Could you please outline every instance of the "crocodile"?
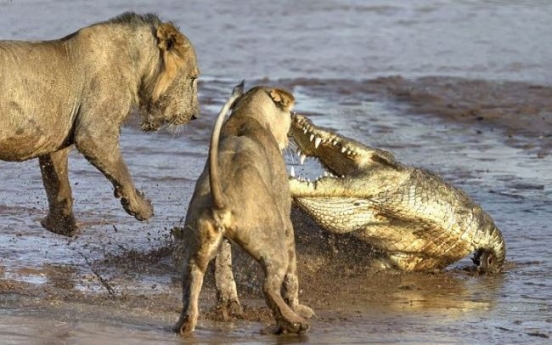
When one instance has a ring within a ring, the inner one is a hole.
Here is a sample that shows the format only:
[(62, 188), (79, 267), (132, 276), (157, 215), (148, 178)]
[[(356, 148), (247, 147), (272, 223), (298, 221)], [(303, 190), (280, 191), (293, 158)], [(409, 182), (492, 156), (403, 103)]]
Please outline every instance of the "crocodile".
[(304, 115), (294, 114), (290, 134), (297, 145), (301, 163), (308, 157), (315, 157), (329, 174), (312, 181), (296, 177), (292, 169), (289, 183), (294, 202), (324, 230), (337, 234), (349, 233), (373, 246), (384, 254), (383, 267), (409, 271), (431, 271), (440, 270), (473, 253), (472, 260), (477, 271), (484, 273), (496, 273), (502, 271), (506, 252), (504, 238), (490, 216), (462, 190), (446, 182), (438, 175), (426, 170), (402, 164), (390, 152), (368, 146), (330, 130), (317, 126)]

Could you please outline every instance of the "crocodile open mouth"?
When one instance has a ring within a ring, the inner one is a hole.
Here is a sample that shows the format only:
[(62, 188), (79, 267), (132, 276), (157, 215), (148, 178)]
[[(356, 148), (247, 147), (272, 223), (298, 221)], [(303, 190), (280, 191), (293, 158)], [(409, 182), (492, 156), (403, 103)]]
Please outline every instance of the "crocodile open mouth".
[(306, 157), (315, 157), (321, 163), (325, 170), (335, 177), (343, 177), (351, 174), (358, 169), (358, 165), (356, 161), (358, 154), (351, 140), (344, 137), (330, 130), (315, 126), (312, 121), (302, 115), (294, 114), (291, 129), (291, 134), (297, 146), (297, 152), (301, 165), (304, 162)]

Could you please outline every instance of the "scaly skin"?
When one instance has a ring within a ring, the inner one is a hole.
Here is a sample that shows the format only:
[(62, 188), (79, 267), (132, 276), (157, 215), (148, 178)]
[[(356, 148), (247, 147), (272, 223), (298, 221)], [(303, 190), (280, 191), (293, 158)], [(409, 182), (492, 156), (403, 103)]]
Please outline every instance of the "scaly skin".
[(406, 271), (424, 271), (441, 269), (474, 252), (473, 260), (480, 271), (493, 273), (501, 271), (505, 258), (505, 245), (503, 237), (491, 218), (461, 190), (452, 186), (433, 173), (400, 164), (391, 153), (366, 146), (329, 130), (318, 127), (302, 115), (295, 114), (291, 130), (292, 135), (299, 148), (301, 155), (316, 157), (332, 176), (323, 177), (313, 182), (309, 182), (291, 177), (290, 188), (294, 201), (323, 228), (333, 233), (350, 233), (368, 242), (386, 254), (387, 258), (386, 266)]

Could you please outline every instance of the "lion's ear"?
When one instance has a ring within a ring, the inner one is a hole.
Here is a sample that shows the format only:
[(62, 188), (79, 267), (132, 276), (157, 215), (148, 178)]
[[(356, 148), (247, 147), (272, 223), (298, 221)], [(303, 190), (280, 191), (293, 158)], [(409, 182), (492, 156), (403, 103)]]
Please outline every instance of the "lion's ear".
[(290, 111), (293, 106), (295, 102), (295, 99), (293, 95), (287, 91), (282, 89), (276, 88), (275, 88), (270, 91), (270, 96), (275, 103), (281, 108), (285, 111)]
[(195, 58), (191, 61), (190, 52), (194, 50), (186, 37), (181, 33), (178, 30), (171, 22), (160, 24), (157, 29), (156, 34), (158, 41), (157, 45), (161, 53), (163, 64), (163, 70), (158, 76), (153, 93), (153, 99), (157, 100), (167, 89), (177, 75), (179, 70), (186, 62), (190, 61), (190, 65), (195, 64)]
[(187, 44), (187, 41), (184, 37), (172, 23), (168, 22), (169, 23), (162, 23), (157, 29), (156, 35), (158, 39), (158, 47), (162, 50), (166, 51), (170, 51), (175, 49), (175, 47), (179, 47), (186, 48)]

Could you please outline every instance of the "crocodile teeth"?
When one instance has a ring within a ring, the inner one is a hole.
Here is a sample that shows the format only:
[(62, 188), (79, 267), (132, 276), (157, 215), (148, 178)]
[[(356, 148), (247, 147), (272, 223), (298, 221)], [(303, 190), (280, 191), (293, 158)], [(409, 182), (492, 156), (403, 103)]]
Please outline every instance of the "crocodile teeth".
[(307, 132), (307, 128), (306, 127), (304, 128), (303, 129), (304, 134), (308, 133)]
[(348, 150), (344, 147), (342, 147), (341, 150), (342, 153), (344, 153)]
[(291, 177), (295, 177), (295, 170), (293, 166), (292, 166), (290, 170), (290, 175)]
[(337, 145), (338, 141), (336, 140), (335, 139), (332, 143), (334, 146)]
[(312, 142), (313, 141), (315, 136), (313, 135), (315, 134), (311, 134), (310, 137), (310, 141)]
[(300, 164), (303, 165), (305, 161), (306, 157), (306, 155), (302, 153), (300, 155)]
[(322, 139), (318, 137), (316, 137), (315, 142), (315, 149), (317, 149), (322, 141)]

